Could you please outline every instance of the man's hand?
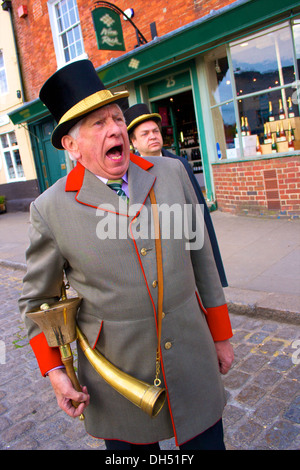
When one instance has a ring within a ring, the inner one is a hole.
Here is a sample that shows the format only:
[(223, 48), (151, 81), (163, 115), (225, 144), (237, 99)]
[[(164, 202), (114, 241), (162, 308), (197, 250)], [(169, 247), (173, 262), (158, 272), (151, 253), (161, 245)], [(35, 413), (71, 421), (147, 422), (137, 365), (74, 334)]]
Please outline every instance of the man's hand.
[(226, 374), (230, 369), (234, 359), (234, 354), (232, 346), (229, 340), (225, 340), (223, 341), (219, 341), (215, 342), (215, 345), (219, 362), (219, 367), (221, 374)]
[[(57, 402), (61, 409), (66, 412), (70, 416), (75, 418), (81, 415), (86, 407), (89, 405), (90, 396), (88, 395), (86, 387), (82, 387), (82, 392), (78, 392), (74, 389), (72, 384), (64, 369), (57, 369), (50, 371), (48, 375), (55, 393), (57, 400)], [(81, 404), (76, 408), (72, 405), (72, 400)]]

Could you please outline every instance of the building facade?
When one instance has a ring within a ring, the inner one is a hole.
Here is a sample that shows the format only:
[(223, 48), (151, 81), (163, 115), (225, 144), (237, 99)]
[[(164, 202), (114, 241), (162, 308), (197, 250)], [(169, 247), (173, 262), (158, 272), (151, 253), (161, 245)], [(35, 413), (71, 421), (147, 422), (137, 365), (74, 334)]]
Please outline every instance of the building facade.
[[(38, 98), (39, 89), (50, 75), (70, 61), (85, 58), (92, 60), (103, 82), (115, 91), (128, 89), (130, 93), (128, 105), (146, 101), (152, 110), (161, 114), (165, 147), (188, 159), (208, 201), (222, 210), (234, 213), (300, 214), (300, 119), (299, 115), (300, 19), (300, 6), (298, 1), (260, 0), (213, 1), (154, 1), (149, 4), (138, 0), (132, 6), (123, 0), (117, 1), (117, 7), (130, 15), (134, 11), (132, 19), (138, 32), (124, 15), (119, 15), (123, 37), (121, 41), (110, 6), (105, 2), (85, 2), (79, 0), (21, 0), (14, 0), (12, 10), (27, 103), (10, 113), (10, 120), (16, 125), (25, 124), (30, 135), (39, 185), (41, 192), (70, 170), (71, 164), (64, 152), (53, 149), (49, 140), (55, 123)], [(102, 6), (110, 8), (97, 16)], [(116, 43), (120, 44), (120, 50), (115, 50)]]
[(27, 210), (32, 199), (39, 194), (38, 186), (30, 139), (27, 130), (21, 125), (13, 125), (9, 117), (9, 113), (18, 108), (24, 103), (24, 97), (16, 47), (13, 31), (11, 15), (9, 11), (0, 9), (0, 120), (0, 197), (4, 196), (6, 204), (6, 210)]

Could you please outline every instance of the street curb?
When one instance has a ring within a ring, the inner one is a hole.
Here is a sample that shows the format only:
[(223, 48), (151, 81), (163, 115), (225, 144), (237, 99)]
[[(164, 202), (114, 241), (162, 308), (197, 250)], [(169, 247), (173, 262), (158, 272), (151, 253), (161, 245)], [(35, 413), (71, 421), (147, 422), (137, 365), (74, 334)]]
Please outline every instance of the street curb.
[[(300, 325), (300, 313), (291, 305), (286, 308), (278, 309), (271, 305), (267, 305), (275, 298), (276, 304), (284, 304), (283, 299), (287, 297), (283, 294), (276, 297), (276, 294), (272, 294), (265, 292), (250, 291), (228, 287), (225, 290), (226, 300), (230, 314), (244, 315), (253, 318), (258, 318), (275, 321), (282, 323), (292, 324), (296, 326)], [(25, 273), (27, 269), (26, 264), (17, 262), (0, 259), (0, 265), (13, 270), (19, 270)], [(256, 295), (259, 295), (259, 301), (255, 302)], [(242, 300), (238, 298), (242, 296)], [(298, 300), (296, 295), (295, 298)], [(250, 298), (252, 302), (249, 301)]]
[(298, 312), (296, 312), (285, 310), (277, 310), (265, 307), (261, 307), (258, 305), (250, 305), (235, 303), (229, 301), (227, 302), (228, 308), (230, 313), (235, 314), (248, 316), (252, 318), (257, 318), (295, 325), (296, 326), (300, 326), (300, 316)]

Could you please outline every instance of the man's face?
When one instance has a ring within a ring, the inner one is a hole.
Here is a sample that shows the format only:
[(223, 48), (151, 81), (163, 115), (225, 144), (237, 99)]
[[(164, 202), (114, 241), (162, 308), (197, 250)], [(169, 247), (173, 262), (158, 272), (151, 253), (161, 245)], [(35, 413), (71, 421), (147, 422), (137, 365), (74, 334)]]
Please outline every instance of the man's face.
[(141, 156), (159, 156), (161, 153), (161, 149), (163, 145), (163, 141), (161, 133), (157, 123), (154, 121), (147, 121), (138, 125), (135, 129), (131, 137), (132, 145), (137, 149)]
[(110, 179), (117, 179), (123, 176), (126, 172), (129, 166), (130, 148), (126, 125), (123, 114), (119, 107), (115, 104), (111, 104), (97, 110), (82, 119), (78, 137), (74, 139), (69, 136), (65, 136), (65, 147), (82, 165), (93, 173), (99, 176)]

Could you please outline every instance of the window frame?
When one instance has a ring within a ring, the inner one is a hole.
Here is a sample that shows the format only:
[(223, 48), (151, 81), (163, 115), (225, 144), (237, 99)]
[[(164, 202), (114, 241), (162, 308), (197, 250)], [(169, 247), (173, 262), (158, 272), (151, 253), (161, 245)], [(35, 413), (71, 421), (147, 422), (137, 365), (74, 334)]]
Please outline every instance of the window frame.
[[(26, 181), (26, 179), (20, 153), (20, 150), (16, 135), (14, 130), (9, 130), (11, 131), (5, 132), (0, 134), (0, 138), (5, 135), (9, 144), (8, 147), (3, 147), (1, 139), (0, 140), (0, 146), (1, 160), (2, 160), (6, 177), (8, 183), (10, 183), (22, 181)], [(7, 164), (5, 156), (6, 152), (9, 152), (15, 174), (15, 178), (11, 178)], [(14, 153), (15, 150), (18, 150), (22, 167), (23, 176), (18, 176), (17, 164), (16, 163)], [(9, 134), (15, 133), (15, 139), (16, 145), (13, 145), (9, 136)]]
[(85, 53), (81, 25), (77, 3), (77, 0), (74, 0), (77, 9), (78, 17), (78, 22), (74, 23), (68, 28), (65, 29), (64, 32), (71, 31), (76, 27), (80, 27), (80, 37), (82, 45), (82, 54), (76, 56), (68, 61), (66, 61), (65, 56), (64, 49), (62, 41), (62, 33), (59, 31), (57, 18), (56, 15), (56, 5), (65, 0), (48, 0), (47, 4), (48, 8), (51, 29), (58, 68), (60, 68), (74, 61), (87, 58), (87, 54)]
[[(298, 103), (299, 117), (300, 115), (300, 79), (297, 61), (296, 48), (293, 30), (294, 22), (298, 24), (300, 23), (300, 17), (296, 17), (295, 19), (288, 21), (262, 31), (245, 36), (235, 41), (229, 41), (228, 43), (224, 44), (226, 49), (226, 57), (228, 61), (232, 91), (232, 98), (212, 104), (210, 90), (208, 90), (210, 105), (210, 110), (212, 115), (214, 109), (220, 109), (224, 106), (230, 103), (233, 103), (236, 123), (237, 136), (239, 140), (240, 157), (223, 157), (221, 161), (233, 161), (249, 159), (249, 158), (254, 159), (261, 157), (267, 157), (271, 154), (264, 154), (260, 156), (254, 155), (250, 157), (245, 156), (241, 128), (239, 113), (239, 101), (266, 94), (268, 93), (290, 88), (295, 88), (295, 92), (298, 97)], [(240, 95), (237, 94), (236, 85), (231, 54), (231, 47), (237, 44), (245, 42), (257, 37), (262, 37), (269, 33), (285, 28), (283, 27), (288, 27), (291, 35), (293, 48), (293, 64), (295, 72), (295, 80), (291, 83), (276, 86), (271, 89), (264, 89), (251, 93)], [(217, 151), (214, 152), (215, 158), (212, 160), (214, 163), (219, 161)], [(213, 129), (215, 144), (218, 142), (215, 136), (216, 131), (213, 124)], [(292, 155), (299, 154), (299, 151), (296, 150), (290, 153)], [(278, 153), (278, 156), (286, 155), (286, 152)], [(212, 123), (214, 122), (212, 116)]]

